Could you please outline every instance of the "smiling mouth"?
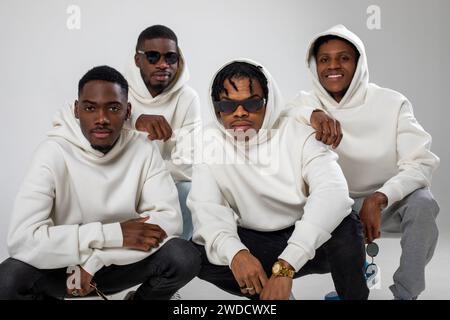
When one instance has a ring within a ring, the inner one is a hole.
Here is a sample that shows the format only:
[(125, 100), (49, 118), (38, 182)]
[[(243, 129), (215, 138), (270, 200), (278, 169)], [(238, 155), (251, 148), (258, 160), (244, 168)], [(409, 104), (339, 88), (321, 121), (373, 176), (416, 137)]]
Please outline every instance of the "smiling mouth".
[(334, 74), (325, 76), (327, 79), (333, 79), (331, 80), (335, 79), (339, 79), (343, 77), (343, 75), (341, 74)]

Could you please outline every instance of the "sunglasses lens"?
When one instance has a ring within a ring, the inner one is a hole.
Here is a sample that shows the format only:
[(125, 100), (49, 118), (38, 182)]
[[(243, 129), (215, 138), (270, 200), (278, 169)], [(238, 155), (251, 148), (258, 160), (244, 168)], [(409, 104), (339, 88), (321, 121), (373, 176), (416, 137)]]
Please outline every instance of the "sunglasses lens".
[(230, 100), (214, 101), (213, 103), (217, 111), (228, 114), (231, 113), (235, 112), (239, 105), (242, 105), (247, 112), (256, 112), (262, 108), (265, 104), (265, 100), (263, 99), (247, 99), (249, 100), (236, 101)]
[(165, 54), (165, 59), (166, 63), (171, 65), (177, 63), (179, 58), (177, 53), (175, 52), (169, 52)]
[(155, 51), (149, 51), (145, 53), (149, 63), (152, 64), (156, 64), (159, 60), (161, 56), (161, 54), (159, 52)]
[(256, 112), (261, 109), (264, 105), (264, 100), (262, 99), (251, 99), (243, 101), (241, 103), (245, 109), (249, 112)]
[(217, 111), (224, 113), (231, 113), (235, 111), (237, 109), (238, 103), (234, 101), (228, 100), (223, 100), (221, 101), (214, 101), (213, 103)]

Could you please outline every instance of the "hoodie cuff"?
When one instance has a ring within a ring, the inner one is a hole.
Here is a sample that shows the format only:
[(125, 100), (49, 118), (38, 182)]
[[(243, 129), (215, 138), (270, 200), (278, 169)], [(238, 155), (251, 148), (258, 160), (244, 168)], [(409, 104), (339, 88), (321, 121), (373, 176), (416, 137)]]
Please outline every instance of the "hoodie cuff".
[(106, 248), (119, 248), (123, 246), (123, 237), (122, 230), (120, 224), (121, 223), (113, 223), (109, 224), (104, 224), (102, 225), (102, 229), (104, 237), (104, 242), (103, 247)]
[(306, 263), (309, 260), (306, 251), (300, 247), (293, 244), (289, 244), (281, 254), (278, 258), (284, 260), (290, 264), (295, 270), (295, 272), (298, 272)]
[(403, 198), (402, 191), (396, 188), (395, 185), (391, 184), (385, 184), (384, 186), (377, 190), (375, 191), (385, 194), (388, 200), (387, 206), (382, 210), (385, 210), (395, 203), (395, 202), (399, 201)]
[(231, 263), (234, 257), (239, 251), (244, 250), (248, 250), (246, 246), (238, 239), (234, 238), (229, 238), (221, 245), (219, 250), (217, 251), (219, 252), (223, 252), (224, 255), (226, 260), (229, 267), (231, 267)]
[(81, 267), (92, 276), (94, 276), (96, 272), (97, 272), (104, 266), (102, 262), (98, 256), (97, 256), (94, 251), (94, 254), (90, 256), (88, 260), (83, 264), (82, 263)]

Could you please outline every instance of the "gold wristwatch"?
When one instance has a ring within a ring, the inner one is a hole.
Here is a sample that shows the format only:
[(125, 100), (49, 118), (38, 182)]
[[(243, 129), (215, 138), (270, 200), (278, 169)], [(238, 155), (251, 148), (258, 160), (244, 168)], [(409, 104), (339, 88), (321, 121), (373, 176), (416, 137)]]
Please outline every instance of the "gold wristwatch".
[(292, 269), (285, 266), (279, 261), (275, 262), (272, 268), (272, 274), (276, 276), (288, 277), (293, 278), (295, 274), (295, 270)]

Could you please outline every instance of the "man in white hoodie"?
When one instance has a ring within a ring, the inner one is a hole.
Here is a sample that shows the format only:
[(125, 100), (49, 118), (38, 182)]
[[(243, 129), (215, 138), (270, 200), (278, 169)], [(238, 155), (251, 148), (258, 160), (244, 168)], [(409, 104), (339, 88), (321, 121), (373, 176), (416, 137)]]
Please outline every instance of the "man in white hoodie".
[(190, 239), (192, 234), (192, 224), (190, 212), (186, 206), (186, 198), (191, 186), (191, 181), (193, 157), (193, 137), (195, 130), (200, 128), (201, 123), (199, 99), (197, 93), (186, 84), (189, 79), (189, 71), (178, 44), (177, 36), (170, 28), (160, 25), (154, 25), (142, 31), (138, 38), (134, 57), (130, 63), (126, 76), (130, 86), (130, 100), (133, 106), (131, 118), (131, 126), (137, 130), (146, 132), (150, 140), (155, 140), (166, 164), (176, 184), (179, 194), (179, 199), (183, 217), (183, 238)]
[(205, 129), (202, 154), (203, 162), (194, 167), (192, 189), (187, 201), (193, 215), (194, 229), (193, 240), (202, 254), (203, 260), (199, 277), (231, 293), (259, 299), (288, 299), (292, 288), (292, 279), (306, 274), (331, 272), (336, 289), (344, 299), (367, 299), (368, 292), (363, 273), (364, 247), (361, 224), (356, 214), (351, 212), (352, 201), (349, 197), (346, 182), (342, 172), (336, 161), (338, 157), (323, 144), (315, 139), (313, 129), (299, 123), (294, 119), (280, 116), (283, 106), (283, 101), (274, 80), (265, 68), (248, 59), (240, 59), (231, 62), (222, 67), (215, 76), (211, 88), (211, 95), (214, 107), (209, 108), (213, 123)]
[(311, 73), (314, 89), (310, 92), (301, 92), (292, 104), (299, 108), (293, 108), (291, 113), (307, 124), (312, 109), (306, 106), (322, 109), (335, 119), (341, 123), (344, 137), (336, 151), (339, 156), (339, 163), (347, 179), (351, 196), (355, 201), (353, 209), (358, 212), (363, 223), (366, 239), (369, 243), (380, 237), (381, 231), (388, 233), (402, 233), (401, 243), (402, 251), (399, 267), (393, 277), (394, 283), (390, 288), (396, 299), (415, 299), (425, 288), (425, 267), (432, 257), (438, 238), (438, 230), (435, 221), (439, 208), (430, 191), (432, 173), (439, 165), (439, 158), (430, 151), (431, 137), (415, 119), (411, 103), (400, 93), (369, 83), (369, 75), (364, 45), (358, 37), (342, 25), (338, 25), (314, 37), (307, 51), (307, 65)]
[[(174, 184), (156, 147), (135, 131), (124, 129), (123, 124), (130, 115), (131, 107), (128, 101), (128, 85), (124, 77), (116, 70), (102, 65), (87, 72), (80, 80), (78, 98), (73, 108), (67, 108), (58, 113), (53, 122), (54, 128), (35, 153), (30, 168), (16, 200), (8, 237), (8, 247), (11, 257), (0, 264), (0, 299), (37, 299), (45, 297), (84, 296), (99, 290), (109, 294), (140, 284), (134, 299), (168, 299), (181, 287), (195, 277), (200, 265), (199, 254), (192, 244), (176, 237), (181, 234), (181, 215)], [(66, 268), (75, 265), (77, 272), (67, 280)]]

